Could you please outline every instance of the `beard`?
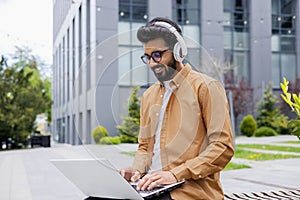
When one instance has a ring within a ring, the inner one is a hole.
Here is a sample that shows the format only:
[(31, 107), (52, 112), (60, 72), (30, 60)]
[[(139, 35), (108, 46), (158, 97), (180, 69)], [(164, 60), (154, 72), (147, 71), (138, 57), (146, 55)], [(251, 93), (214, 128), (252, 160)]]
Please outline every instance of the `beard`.
[[(163, 64), (158, 64), (155, 66), (151, 68), (153, 72), (157, 79), (161, 82), (167, 81), (172, 79), (177, 72), (176, 67), (176, 62), (174, 58), (172, 58), (172, 59), (167, 65)], [(158, 68), (160, 72), (158, 72), (156, 71)]]

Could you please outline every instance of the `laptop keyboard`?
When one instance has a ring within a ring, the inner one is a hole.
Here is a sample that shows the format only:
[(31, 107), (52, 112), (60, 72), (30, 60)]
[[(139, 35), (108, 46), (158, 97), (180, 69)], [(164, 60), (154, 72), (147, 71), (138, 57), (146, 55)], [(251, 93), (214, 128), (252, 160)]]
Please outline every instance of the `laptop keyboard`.
[(140, 193), (142, 192), (143, 193), (151, 193), (156, 191), (164, 187), (161, 186), (158, 186), (150, 190), (145, 190), (141, 191), (143, 190), (138, 190), (136, 189), (136, 185), (131, 185), (132, 187)]

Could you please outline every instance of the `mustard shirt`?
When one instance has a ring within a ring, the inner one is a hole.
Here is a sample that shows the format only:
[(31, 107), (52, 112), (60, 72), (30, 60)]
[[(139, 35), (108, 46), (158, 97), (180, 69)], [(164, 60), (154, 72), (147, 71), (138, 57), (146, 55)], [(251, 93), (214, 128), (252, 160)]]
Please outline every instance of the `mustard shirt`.
[[(225, 91), (221, 83), (203, 74), (193, 71), (188, 63), (175, 76), (170, 82), (172, 93), (167, 106), (163, 120), (160, 138), (160, 145), (161, 161), (163, 170), (171, 171), (178, 181), (184, 179), (186, 180), (183, 186), (171, 192), (172, 199), (184, 200), (209, 199), (216, 200), (223, 199), (224, 197), (220, 181), (220, 172), (232, 158), (234, 150), (231, 125), (228, 104)], [(165, 89), (161, 83), (157, 82), (145, 91), (142, 97), (141, 106), (139, 141), (138, 149), (134, 160), (133, 167), (142, 173), (146, 173), (151, 165), (156, 129)]]

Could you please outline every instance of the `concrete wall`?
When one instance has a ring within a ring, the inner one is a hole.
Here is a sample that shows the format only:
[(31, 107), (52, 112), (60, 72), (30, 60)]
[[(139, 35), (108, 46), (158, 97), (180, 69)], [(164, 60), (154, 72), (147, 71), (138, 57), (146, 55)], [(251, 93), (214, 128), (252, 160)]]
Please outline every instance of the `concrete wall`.
[(272, 81), (272, 62), (271, 39), (272, 22), (271, 15), (271, 0), (266, 0), (262, 1), (256, 0), (250, 1), (250, 10), (249, 8), (250, 15), (250, 51), (250, 67), (251, 65), (250, 74), (250, 80), (252, 86), (255, 90), (254, 99), (256, 100), (260, 98), (265, 85)]

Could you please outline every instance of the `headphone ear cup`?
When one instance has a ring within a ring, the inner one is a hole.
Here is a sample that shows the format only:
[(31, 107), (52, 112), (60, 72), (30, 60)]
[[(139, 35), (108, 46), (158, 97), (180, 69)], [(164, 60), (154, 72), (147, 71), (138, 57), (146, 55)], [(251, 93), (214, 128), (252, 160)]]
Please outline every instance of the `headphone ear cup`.
[(177, 42), (174, 46), (173, 51), (173, 55), (175, 60), (181, 62), (183, 60), (181, 46), (179, 42)]

